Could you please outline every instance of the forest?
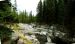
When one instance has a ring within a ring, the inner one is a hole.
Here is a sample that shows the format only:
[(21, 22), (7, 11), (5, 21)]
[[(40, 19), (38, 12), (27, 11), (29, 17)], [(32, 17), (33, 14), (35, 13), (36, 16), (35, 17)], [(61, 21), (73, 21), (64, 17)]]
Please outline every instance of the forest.
[[(18, 14), (17, 9), (17, 7), (13, 5), (12, 6), (11, 0), (3, 0), (5, 1), (0, 1), (0, 36), (1, 44), (49, 44), (53, 43), (58, 44), (70, 44), (75, 43), (75, 14), (74, 16), (75, 12), (75, 1), (73, 0), (42, 0), (44, 1), (40, 0), (39, 2), (36, 9), (37, 13), (36, 15), (32, 14), (32, 11), (28, 12), (26, 10), (22, 11), (21, 10)], [(29, 37), (33, 37), (33, 38), (33, 39), (26, 38), (27, 36)], [(15, 36), (15, 40), (14, 38), (13, 36)], [(47, 32), (46, 33), (46, 34), (43, 33)], [(36, 38), (37, 40), (37, 41), (35, 40)], [(36, 36), (34, 37), (32, 36)], [(41, 33), (43, 34), (40, 34)]]

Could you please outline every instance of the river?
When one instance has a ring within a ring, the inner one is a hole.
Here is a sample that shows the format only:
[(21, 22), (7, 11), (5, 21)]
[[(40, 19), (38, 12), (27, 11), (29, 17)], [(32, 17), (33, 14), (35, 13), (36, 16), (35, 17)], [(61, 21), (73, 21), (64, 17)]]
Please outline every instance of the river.
[[(52, 43), (51, 38), (52, 35), (53, 37), (52, 33), (52, 29), (55, 27), (51, 26), (50, 27), (47, 25), (42, 25), (30, 24), (26, 24), (20, 23), (18, 24), (21, 30), (19, 30), (24, 36), (25, 34), (25, 37), (33, 42), (33, 44), (53, 44), (55, 43)], [(14, 39), (19, 37), (15, 34), (12, 34), (17, 36), (13, 37)], [(59, 32), (56, 32), (56, 36), (60, 35), (59, 34)], [(21, 40), (18, 41), (21, 42), (23, 41)], [(18, 44), (19, 44), (19, 43), (18, 42)], [(21, 44), (22, 43), (20, 43), (20, 44)]]

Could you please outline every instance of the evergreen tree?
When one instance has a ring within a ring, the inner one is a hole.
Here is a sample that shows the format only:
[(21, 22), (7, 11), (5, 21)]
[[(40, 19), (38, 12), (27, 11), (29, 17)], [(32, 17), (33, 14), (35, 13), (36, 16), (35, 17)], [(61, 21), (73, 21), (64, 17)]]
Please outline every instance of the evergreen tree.
[[(43, 14), (42, 12), (42, 16), (39, 15), (39, 17), (42, 17), (38, 19), (43, 19), (41, 21), (39, 20), (41, 22), (49, 24), (63, 24), (64, 20), (64, 1), (62, 0), (44, 0), (42, 6), (41, 10), (37, 9), (40, 11), (42, 10)], [(39, 11), (38, 13), (40, 14)], [(40, 8), (39, 6), (38, 8)]]
[(1, 7), (0, 5), (0, 20), (1, 18), (0, 22), (3, 22), (9, 20), (7, 21), (11, 21), (12, 18), (8, 16), (11, 16), (11, 5), (10, 0), (7, 0), (0, 2)]
[(47, 12), (47, 8), (45, 7), (47, 7), (46, 0), (44, 0), (43, 3), (43, 20), (42, 18), (43, 23), (46, 23), (47, 19), (47, 15), (46, 17)]
[(34, 21), (33, 20), (32, 10), (29, 15), (29, 19), (30, 23)]
[(37, 19), (37, 22), (40, 22), (38, 23), (42, 22), (43, 19), (41, 18), (43, 17), (42, 10), (42, 1), (40, 0), (39, 4), (38, 2), (37, 13), (37, 17), (36, 15)]
[(19, 22), (22, 23), (30, 23), (34, 22), (34, 18), (35, 18), (32, 14), (32, 10), (28, 15), (28, 11), (27, 13), (26, 10), (22, 12), (20, 12), (20, 14), (18, 16)]
[(66, 28), (68, 32), (70, 38), (73, 38), (75, 33), (74, 30), (75, 32), (75, 15), (73, 14), (75, 14), (74, 10), (75, 12), (75, 8), (74, 4), (75, 6), (75, 1), (73, 0), (67, 0), (67, 4), (65, 1), (65, 16), (64, 25)]
[(25, 22), (23, 23), (29, 23), (29, 16), (27, 15), (29, 15), (27, 11), (25, 9), (24, 17), (25, 19), (24, 20)]
[(57, 16), (57, 22), (58, 24), (62, 24), (63, 26), (64, 22), (64, 0), (58, 0), (58, 4), (57, 2), (58, 8), (55, 9), (58, 9)]
[(52, 24), (55, 23), (55, 7), (54, 3), (55, 5), (54, 0), (44, 0), (43, 5), (43, 21), (48, 24)]

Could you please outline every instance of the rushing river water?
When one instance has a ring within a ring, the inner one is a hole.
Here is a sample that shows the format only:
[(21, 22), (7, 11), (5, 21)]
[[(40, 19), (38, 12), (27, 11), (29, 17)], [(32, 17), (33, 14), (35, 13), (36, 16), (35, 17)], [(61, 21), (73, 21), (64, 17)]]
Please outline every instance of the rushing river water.
[[(20, 33), (23, 33), (27, 39), (29, 39), (34, 43), (32, 44), (55, 44), (53, 43), (52, 43), (51, 38), (52, 35), (53, 37), (52, 33), (52, 29), (55, 27), (52, 26), (50, 27), (46, 25), (43, 25), (39, 26), (41, 25), (36, 26), (35, 24), (24, 24), (20, 23), (18, 24), (21, 30), (18, 30), (22, 32)], [(15, 39), (18, 38), (18, 35), (14, 33), (13, 35), (16, 35), (11, 38)], [(60, 34), (58, 33), (55, 35), (58, 36)], [(22, 42), (22, 40), (18, 40), (19, 42)], [(18, 44), (19, 44), (19, 43), (18, 42)], [(22, 43), (20, 43), (20, 44), (21, 44)]]

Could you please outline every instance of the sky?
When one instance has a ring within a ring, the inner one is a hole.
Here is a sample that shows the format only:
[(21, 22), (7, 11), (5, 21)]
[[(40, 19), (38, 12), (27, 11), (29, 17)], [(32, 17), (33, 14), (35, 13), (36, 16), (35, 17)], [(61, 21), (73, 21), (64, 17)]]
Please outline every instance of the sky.
[[(22, 11), (26, 10), (28, 12), (32, 11), (32, 14), (36, 15), (37, 11), (36, 13), (36, 10), (38, 3), (40, 0), (16, 0), (17, 2), (17, 9), (18, 11)], [(10, 1), (14, 4), (14, 0)]]

